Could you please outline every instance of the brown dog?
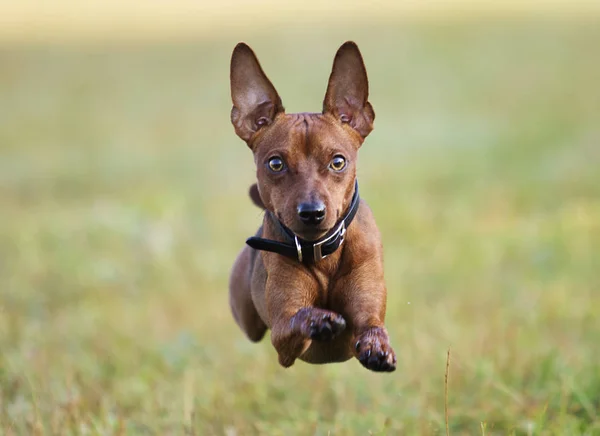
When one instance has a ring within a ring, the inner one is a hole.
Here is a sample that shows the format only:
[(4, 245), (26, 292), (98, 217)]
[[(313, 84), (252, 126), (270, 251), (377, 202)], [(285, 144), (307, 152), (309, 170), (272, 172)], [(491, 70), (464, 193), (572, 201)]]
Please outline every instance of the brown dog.
[(230, 305), (236, 322), (252, 341), (260, 341), (268, 328), (281, 365), (289, 368), (297, 358), (312, 363), (342, 362), (354, 356), (367, 368), (374, 371), (393, 371), (397, 362), (384, 325), (386, 296), (380, 235), (371, 211), (358, 195), (356, 168), (358, 150), (373, 127), (374, 112), (368, 99), (368, 80), (363, 60), (356, 44), (346, 41), (336, 54), (321, 113), (286, 114), (279, 96), (262, 69), (253, 51), (244, 43), (237, 44), (232, 54), (230, 75), (233, 106), (231, 117), (237, 135), (245, 141), (254, 154), (258, 183), (249, 188), (253, 202), (265, 210), (264, 222), (255, 237), (250, 238), (234, 264), (230, 279)]

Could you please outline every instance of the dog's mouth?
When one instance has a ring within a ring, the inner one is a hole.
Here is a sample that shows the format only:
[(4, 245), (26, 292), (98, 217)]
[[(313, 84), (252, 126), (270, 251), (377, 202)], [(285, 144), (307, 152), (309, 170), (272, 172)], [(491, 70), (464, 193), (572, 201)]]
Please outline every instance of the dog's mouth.
[(308, 241), (315, 241), (326, 235), (330, 229), (326, 228), (316, 228), (305, 228), (300, 231), (294, 231), (295, 234), (301, 238)]
[(331, 229), (331, 228), (327, 226), (322, 223), (316, 226), (310, 225), (310, 226), (295, 222), (288, 225), (284, 219), (281, 213), (275, 211), (275, 215), (279, 222), (281, 223), (292, 231), (296, 235), (300, 238), (307, 241), (315, 241), (325, 236)]

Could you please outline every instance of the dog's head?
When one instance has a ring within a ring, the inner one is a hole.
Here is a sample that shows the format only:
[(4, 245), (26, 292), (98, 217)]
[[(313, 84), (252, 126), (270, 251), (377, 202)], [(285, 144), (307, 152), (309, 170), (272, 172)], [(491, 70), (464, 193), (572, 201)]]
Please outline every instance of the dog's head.
[(368, 98), (368, 82), (366, 70), (359, 50), (355, 43), (347, 42), (340, 47), (335, 57), (321, 113), (286, 114), (278, 93), (263, 71), (253, 51), (245, 44), (239, 43), (232, 52), (230, 80), (233, 105), (231, 119), (237, 135), (245, 141), (253, 152), (257, 170), (257, 191), (250, 191), (256, 203), (260, 202), (286, 226), (303, 238), (310, 240), (318, 239), (333, 227), (349, 206), (353, 195), (358, 150), (372, 129), (375, 115)]

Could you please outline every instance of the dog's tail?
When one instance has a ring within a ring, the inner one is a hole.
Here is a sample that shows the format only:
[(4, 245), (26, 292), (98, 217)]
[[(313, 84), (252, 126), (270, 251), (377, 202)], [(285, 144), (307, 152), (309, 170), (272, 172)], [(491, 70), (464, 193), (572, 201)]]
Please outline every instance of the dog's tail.
[(265, 207), (260, 196), (258, 188), (256, 183), (252, 185), (251, 186), (249, 190), (249, 195), (253, 203), (258, 207), (262, 209), (265, 209)]

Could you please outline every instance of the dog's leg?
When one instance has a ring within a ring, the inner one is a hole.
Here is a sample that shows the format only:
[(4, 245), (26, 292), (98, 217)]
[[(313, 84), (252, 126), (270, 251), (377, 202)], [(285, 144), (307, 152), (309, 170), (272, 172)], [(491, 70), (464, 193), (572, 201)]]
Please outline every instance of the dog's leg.
[[(266, 287), (267, 297), (267, 306), (272, 322), (272, 342), (278, 354), (280, 364), (285, 367), (291, 366), (308, 348), (313, 340), (327, 341), (333, 339), (345, 329), (347, 323), (342, 316), (334, 312), (314, 307), (318, 293), (318, 284), (310, 276), (291, 271), (291, 275), (282, 271), (276, 276), (269, 276)], [(293, 276), (293, 282), (289, 278)]]
[(354, 354), (361, 364), (372, 371), (383, 372), (390, 372), (396, 369), (396, 355), (389, 342), (388, 334), (384, 324), (386, 305), (386, 291), (381, 262), (375, 260), (371, 262), (366, 262), (351, 272), (341, 284), (342, 288), (340, 303), (343, 308), (343, 313), (352, 321), (353, 335), (352, 345), (354, 349)]
[(260, 317), (253, 302), (251, 294), (251, 283), (252, 257), (251, 249), (245, 246), (236, 260), (231, 274), (229, 286), (229, 297), (230, 305), (235, 321), (251, 341), (256, 342), (260, 341), (263, 337), (267, 329), (266, 325)]

